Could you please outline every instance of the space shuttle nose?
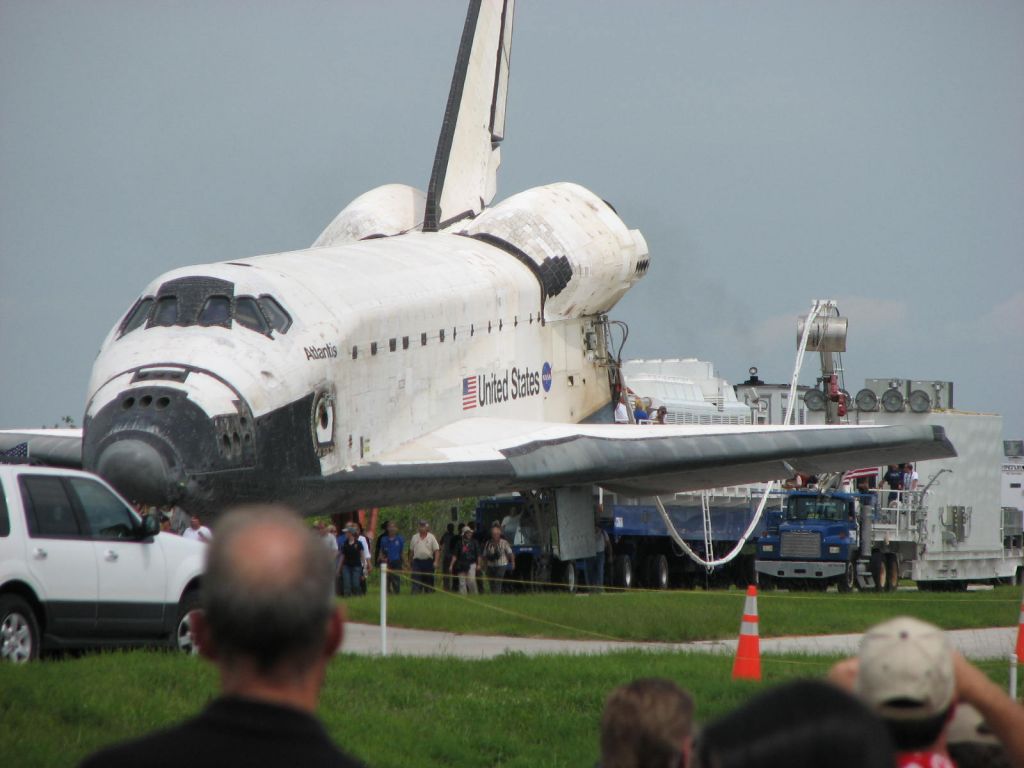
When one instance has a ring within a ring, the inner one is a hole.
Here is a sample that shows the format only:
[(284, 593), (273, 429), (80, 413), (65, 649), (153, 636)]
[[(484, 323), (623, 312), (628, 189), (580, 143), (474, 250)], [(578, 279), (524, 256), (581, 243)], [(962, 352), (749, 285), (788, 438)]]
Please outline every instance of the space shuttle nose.
[(175, 497), (178, 483), (160, 450), (149, 443), (138, 439), (122, 439), (105, 446), (95, 461), (96, 471), (130, 500), (154, 504), (163, 504)]

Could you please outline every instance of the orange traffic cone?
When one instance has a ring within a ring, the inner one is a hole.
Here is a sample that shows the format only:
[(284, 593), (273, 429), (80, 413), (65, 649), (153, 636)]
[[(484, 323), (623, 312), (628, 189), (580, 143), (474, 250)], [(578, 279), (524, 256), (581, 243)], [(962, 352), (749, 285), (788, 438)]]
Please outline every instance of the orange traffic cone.
[(732, 673), (732, 679), (761, 680), (761, 662), (758, 626), (757, 593), (756, 586), (750, 585), (747, 590), (737, 650)]
[(1018, 661), (1024, 663), (1024, 597), (1022, 597), (1021, 610), (1020, 609), (1018, 632), (1016, 644), (1016, 654)]

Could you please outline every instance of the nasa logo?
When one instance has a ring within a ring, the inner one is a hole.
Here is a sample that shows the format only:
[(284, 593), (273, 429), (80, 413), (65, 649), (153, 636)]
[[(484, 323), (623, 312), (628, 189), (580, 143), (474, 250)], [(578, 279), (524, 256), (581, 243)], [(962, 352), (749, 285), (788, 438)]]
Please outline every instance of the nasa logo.
[(552, 371), (551, 366), (548, 362), (544, 362), (542, 369), (542, 382), (544, 391), (549, 393), (552, 383)]

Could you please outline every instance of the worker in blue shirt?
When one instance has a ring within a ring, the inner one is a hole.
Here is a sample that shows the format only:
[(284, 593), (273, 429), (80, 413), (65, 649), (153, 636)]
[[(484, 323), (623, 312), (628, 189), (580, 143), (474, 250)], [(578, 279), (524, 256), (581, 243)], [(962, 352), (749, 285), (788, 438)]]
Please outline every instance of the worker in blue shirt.
[(387, 525), (387, 534), (380, 539), (380, 563), (386, 563), (389, 571), (387, 588), (390, 593), (398, 594), (400, 590), (400, 577), (397, 571), (403, 570), (403, 553), (405, 546), (405, 540), (398, 532), (397, 525), (393, 522), (389, 521)]

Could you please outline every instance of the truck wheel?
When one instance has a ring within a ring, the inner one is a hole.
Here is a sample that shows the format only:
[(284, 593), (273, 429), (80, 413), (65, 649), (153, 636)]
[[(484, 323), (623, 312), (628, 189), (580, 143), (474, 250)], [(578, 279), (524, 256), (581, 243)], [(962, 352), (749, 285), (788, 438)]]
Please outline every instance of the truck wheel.
[(40, 649), (40, 633), (35, 614), (29, 605), (18, 595), (2, 595), (0, 599), (0, 661), (22, 664), (38, 658)]
[(575, 566), (572, 562), (567, 562), (562, 565), (560, 581), (565, 591), (571, 594), (575, 594), (577, 590), (577, 576)]
[(776, 587), (776, 579), (772, 576), (759, 572), (755, 573), (756, 579), (756, 584), (760, 592), (761, 591), (773, 591)]
[(633, 586), (633, 564), (630, 555), (619, 555), (614, 557), (614, 582), (616, 586), (626, 589), (631, 589)]
[(535, 593), (540, 589), (539, 584), (544, 581), (542, 569), (540, 563), (537, 558), (531, 557), (530, 559), (528, 573), (528, 583), (524, 585), (524, 590), (531, 593)]
[(200, 603), (198, 592), (193, 590), (183, 595), (178, 607), (173, 644), (174, 648), (187, 654), (194, 655), (198, 653), (198, 649), (193, 640), (190, 616), (191, 612), (199, 607)]
[(662, 590), (667, 589), (669, 585), (669, 568), (667, 558), (663, 555), (656, 555), (648, 558), (648, 570), (647, 585), (652, 588)]
[(847, 563), (844, 573), (838, 578), (837, 583), (838, 591), (842, 593), (848, 593), (853, 591), (856, 584), (856, 570), (855, 561), (851, 561)]
[(884, 591), (886, 583), (886, 575), (885, 558), (883, 553), (875, 551), (870, 555), (869, 568), (870, 572), (875, 584), (875, 591)]
[(893, 553), (887, 553), (885, 557), (885, 564), (886, 576), (885, 591), (890, 592), (896, 591), (899, 584), (900, 574), (899, 560), (897, 554)]

